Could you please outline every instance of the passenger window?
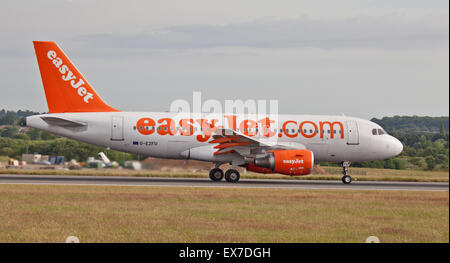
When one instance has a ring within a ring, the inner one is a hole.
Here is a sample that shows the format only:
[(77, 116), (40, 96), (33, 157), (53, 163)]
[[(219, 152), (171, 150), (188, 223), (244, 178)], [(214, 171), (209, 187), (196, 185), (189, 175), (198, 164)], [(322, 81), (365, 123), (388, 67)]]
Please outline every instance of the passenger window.
[(373, 129), (372, 132), (373, 135), (377, 135), (377, 129)]

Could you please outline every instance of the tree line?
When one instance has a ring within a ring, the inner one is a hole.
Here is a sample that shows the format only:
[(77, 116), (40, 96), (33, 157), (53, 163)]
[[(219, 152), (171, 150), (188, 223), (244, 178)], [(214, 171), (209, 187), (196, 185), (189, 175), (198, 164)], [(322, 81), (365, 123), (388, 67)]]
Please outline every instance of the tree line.
[(381, 119), (374, 118), (370, 120), (377, 123), (385, 129), (388, 133), (401, 141), (404, 147), (403, 152), (397, 157), (380, 161), (354, 163), (353, 165), (359, 167), (383, 168), (398, 169), (407, 169), (405, 168), (432, 170), (437, 169), (449, 171), (449, 117), (437, 117), (401, 116), (395, 116), (393, 117), (385, 117)]
[(97, 157), (97, 154), (102, 151), (107, 153), (108, 158), (113, 161), (121, 162), (134, 159), (139, 159), (140, 157), (136, 155), (106, 149), (102, 147), (95, 146), (70, 139), (56, 136), (47, 132), (32, 128), (27, 129), (26, 133), (20, 133), (21, 123), (24, 117), (39, 114), (39, 112), (25, 111), (7, 111), (3, 109), (0, 112), (0, 126), (4, 126), (0, 130), (0, 156), (7, 156), (13, 158), (20, 159), (23, 153), (36, 153), (53, 156), (65, 156), (66, 160), (74, 159), (78, 161), (85, 161), (89, 157)]
[(449, 131), (449, 117), (432, 117), (424, 116), (426, 117), (412, 116), (394, 116), (392, 117), (385, 117), (381, 119), (373, 118), (372, 117), (371, 121), (376, 123), (383, 127), (387, 131), (392, 133), (397, 131), (415, 133), (419, 132), (426, 133), (439, 133), (443, 134)]

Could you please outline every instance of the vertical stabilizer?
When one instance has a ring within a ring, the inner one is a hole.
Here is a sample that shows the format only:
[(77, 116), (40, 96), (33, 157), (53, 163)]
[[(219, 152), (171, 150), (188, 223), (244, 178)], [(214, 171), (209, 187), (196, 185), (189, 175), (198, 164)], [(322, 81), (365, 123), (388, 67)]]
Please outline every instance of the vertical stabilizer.
[(105, 103), (59, 47), (56, 43), (47, 41), (33, 41), (34, 46), (48, 105), (49, 113), (77, 112), (107, 112), (118, 111)]

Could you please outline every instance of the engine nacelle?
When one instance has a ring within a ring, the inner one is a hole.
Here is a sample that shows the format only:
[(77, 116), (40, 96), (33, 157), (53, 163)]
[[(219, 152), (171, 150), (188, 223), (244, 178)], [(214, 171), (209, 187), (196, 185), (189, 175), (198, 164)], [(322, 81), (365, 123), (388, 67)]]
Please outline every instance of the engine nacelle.
[(277, 173), (289, 175), (307, 175), (311, 173), (313, 168), (314, 162), (314, 155), (312, 151), (301, 149), (303, 150), (279, 150), (271, 152), (265, 157), (261, 158), (255, 158), (254, 163), (250, 163), (247, 168), (250, 171), (261, 173)]

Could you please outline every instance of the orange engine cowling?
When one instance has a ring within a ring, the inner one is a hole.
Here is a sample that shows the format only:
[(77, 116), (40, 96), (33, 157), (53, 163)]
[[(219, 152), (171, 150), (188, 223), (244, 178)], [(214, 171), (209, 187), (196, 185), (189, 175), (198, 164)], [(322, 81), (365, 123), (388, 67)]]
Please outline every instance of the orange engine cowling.
[(260, 158), (255, 158), (254, 163), (250, 163), (247, 168), (250, 171), (261, 173), (277, 173), (289, 175), (307, 175), (311, 173), (314, 163), (314, 155), (312, 151), (306, 150), (278, 150), (269, 153), (266, 157)]

